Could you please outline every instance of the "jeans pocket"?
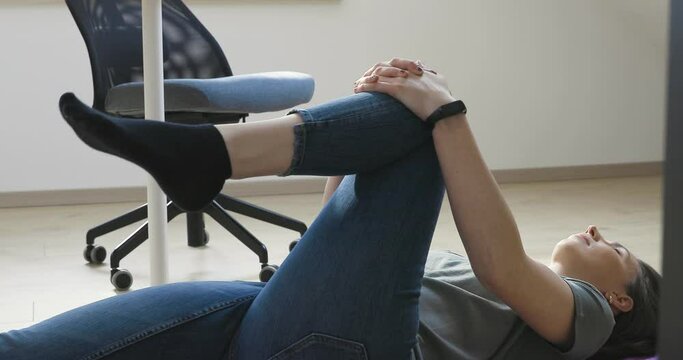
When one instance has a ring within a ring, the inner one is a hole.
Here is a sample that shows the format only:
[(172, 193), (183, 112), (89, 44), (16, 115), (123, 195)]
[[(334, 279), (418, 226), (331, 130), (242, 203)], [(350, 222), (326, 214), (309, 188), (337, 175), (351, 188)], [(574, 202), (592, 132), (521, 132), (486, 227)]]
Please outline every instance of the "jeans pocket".
[(322, 359), (329, 360), (367, 360), (367, 356), (364, 345), (358, 342), (353, 341), (331, 336), (317, 333), (311, 333), (270, 358), (268, 360), (318, 360)]

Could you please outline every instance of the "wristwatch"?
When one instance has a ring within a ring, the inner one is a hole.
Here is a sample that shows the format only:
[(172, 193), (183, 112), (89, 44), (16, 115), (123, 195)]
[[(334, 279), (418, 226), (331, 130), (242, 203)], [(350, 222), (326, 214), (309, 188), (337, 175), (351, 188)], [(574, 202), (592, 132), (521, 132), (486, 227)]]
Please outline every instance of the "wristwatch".
[(425, 121), (433, 126), (434, 126), (436, 122), (450, 116), (460, 114), (460, 113), (467, 114), (467, 108), (461, 100), (458, 100), (444, 105), (435, 110)]

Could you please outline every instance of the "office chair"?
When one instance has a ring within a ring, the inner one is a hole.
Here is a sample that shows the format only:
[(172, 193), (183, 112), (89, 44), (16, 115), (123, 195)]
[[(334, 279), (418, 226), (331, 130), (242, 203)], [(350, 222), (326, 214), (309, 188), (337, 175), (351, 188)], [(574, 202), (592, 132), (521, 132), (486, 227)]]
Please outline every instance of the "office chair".
[[(284, 110), (310, 101), (314, 90), (314, 81), (309, 75), (291, 72), (275, 72), (234, 76), (225, 56), (215, 39), (184, 4), (181, 0), (164, 0), (162, 8), (163, 18), (163, 54), (165, 105), (166, 121), (190, 124), (208, 123), (215, 124), (234, 123), (245, 120), (249, 113)], [(141, 0), (65, 0), (86, 44), (91, 64), (94, 92), (93, 108), (121, 116), (144, 118), (142, 43)], [(277, 269), (277, 265), (269, 265), (267, 248), (231, 216), (225, 210), (231, 211), (304, 234), (308, 227), (302, 222), (220, 193), (206, 208), (196, 212), (187, 212), (188, 245), (194, 247), (204, 246), (210, 239), (204, 227), (204, 212), (209, 215), (257, 255), (261, 264), (260, 280), (267, 282)], [(100, 264), (107, 258), (106, 248), (95, 244), (95, 238), (147, 218), (147, 204), (93, 228), (87, 232), (84, 258), (88, 263)], [(119, 267), (120, 261), (148, 238), (148, 225), (146, 221), (113, 251), (110, 258), (111, 272), (110, 282), (119, 290), (127, 290), (132, 284), (132, 273)], [(185, 212), (169, 201), (167, 207), (169, 221)], [(296, 240), (290, 243), (290, 252), (296, 244)]]

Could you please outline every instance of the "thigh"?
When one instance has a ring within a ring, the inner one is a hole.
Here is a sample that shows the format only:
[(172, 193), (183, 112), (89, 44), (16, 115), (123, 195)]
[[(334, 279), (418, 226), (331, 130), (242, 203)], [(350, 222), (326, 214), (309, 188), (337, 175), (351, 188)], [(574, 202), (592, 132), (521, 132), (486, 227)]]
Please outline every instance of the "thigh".
[(374, 170), (347, 176), (296, 247), (255, 300), (233, 342), (230, 358), (255, 360), (276, 359), (406, 359), (415, 343), (418, 321), (417, 307), (425, 261), (444, 195), (444, 186), (433, 143), (429, 141), (395, 162)]
[(226, 353), (229, 342), (254, 297), (263, 285), (244, 282), (191, 282), (165, 285), (135, 291), (107, 299), (75, 309), (25, 329), (0, 334), (0, 359), (33, 359), (186, 359), (190, 358), (219, 359)]

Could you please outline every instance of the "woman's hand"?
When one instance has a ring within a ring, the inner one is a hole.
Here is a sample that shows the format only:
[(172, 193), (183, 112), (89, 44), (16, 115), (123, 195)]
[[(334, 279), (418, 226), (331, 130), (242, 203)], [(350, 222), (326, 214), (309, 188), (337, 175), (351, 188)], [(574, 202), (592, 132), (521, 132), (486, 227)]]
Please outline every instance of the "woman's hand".
[(400, 101), (423, 121), (441, 106), (456, 100), (451, 94), (444, 76), (426, 68), (419, 62), (396, 58), (386, 63), (378, 63), (365, 73), (357, 82), (353, 92), (367, 92), (371, 91), (385, 93)]
[(414, 61), (398, 58), (394, 58), (389, 61), (377, 63), (367, 71), (364, 73), (363, 77), (368, 77), (372, 75), (387, 76), (407, 76), (409, 72), (419, 76), (421, 76), (424, 69), (420, 61)]

